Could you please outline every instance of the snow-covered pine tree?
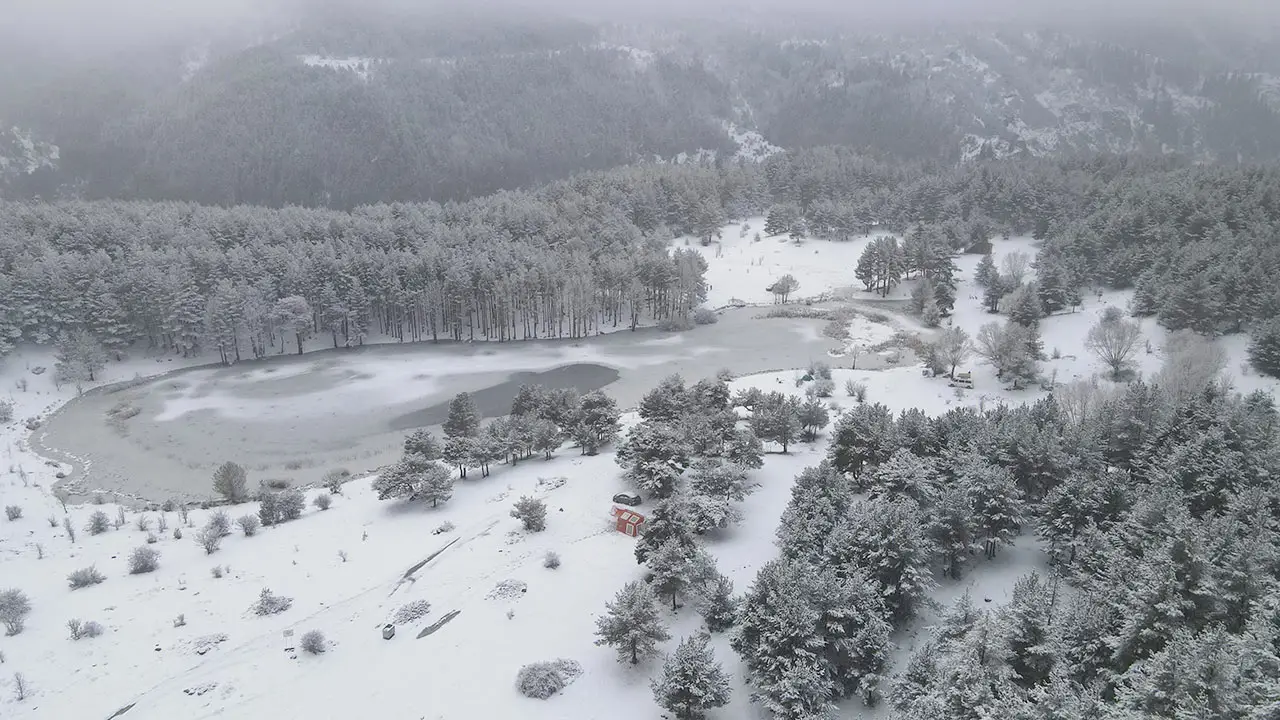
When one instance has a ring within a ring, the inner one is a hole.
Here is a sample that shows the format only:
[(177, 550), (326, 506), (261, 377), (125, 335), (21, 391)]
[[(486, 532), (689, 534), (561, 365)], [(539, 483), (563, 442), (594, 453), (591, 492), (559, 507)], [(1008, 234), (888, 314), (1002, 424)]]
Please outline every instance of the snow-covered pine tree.
[(708, 643), (709, 636), (700, 632), (684, 639), (665, 663), (658, 679), (651, 684), (655, 700), (659, 706), (671, 712), (676, 720), (702, 720), (707, 710), (727, 705), (731, 691), (728, 676), (716, 660)]
[(936, 497), (936, 501), (930, 509), (926, 531), (927, 536), (936, 549), (941, 560), (944, 574), (954, 580), (958, 580), (973, 548), (972, 530), (974, 523), (972, 504), (963, 488), (947, 486)]
[(906, 498), (892, 501), (870, 500), (852, 505), (825, 539), (824, 554), (826, 564), (846, 574), (862, 569), (880, 586), (888, 616), (896, 626), (914, 617), (935, 585), (931, 568), (936, 551), (925, 533), (925, 519), (914, 501)]
[(887, 407), (879, 403), (860, 403), (844, 413), (837, 422), (832, 433), (832, 441), (828, 451), (828, 458), (836, 471), (847, 473), (857, 481), (868, 466), (875, 466), (888, 459), (897, 448), (894, 439), (894, 418)]
[(935, 499), (938, 491), (939, 476), (933, 461), (927, 458), (922, 458), (906, 449), (899, 449), (885, 461), (870, 471), (870, 480), (867, 484), (872, 497), (881, 497), (889, 499), (907, 497), (915, 500), (923, 506), (931, 505)]
[(1280, 319), (1264, 323), (1252, 330), (1248, 354), (1251, 365), (1260, 373), (1274, 377), (1280, 377)]
[(447, 418), (443, 424), (442, 431), (447, 438), (475, 437), (479, 435), (480, 423), (480, 415), (470, 394), (466, 392), (461, 392), (454, 396), (450, 403)]
[(975, 282), (981, 287), (985, 289), (989, 288), (998, 278), (998, 272), (992, 254), (989, 252), (984, 254), (976, 269), (975, 276)]
[(617, 450), (615, 461), (625, 469), (624, 477), (638, 488), (659, 498), (666, 498), (674, 493), (681, 475), (691, 462), (691, 450), (678, 429), (664, 422), (647, 420), (633, 427)]
[(699, 603), (699, 611), (702, 615), (707, 629), (713, 633), (726, 631), (737, 623), (738, 601), (733, 594), (734, 587), (732, 581), (724, 575), (717, 572), (713, 587), (701, 599)]
[(656, 547), (645, 560), (645, 564), (652, 576), (652, 585), (656, 593), (661, 596), (669, 596), (673, 613), (679, 609), (677, 598), (688, 588), (693, 561), (698, 551), (697, 546), (683, 541), (678, 537), (672, 537)]
[(725, 458), (731, 463), (749, 469), (760, 469), (763, 465), (763, 447), (761, 441), (749, 427), (734, 428), (729, 438), (725, 450)]
[(289, 336), (293, 336), (297, 354), (302, 354), (304, 350), (304, 342), (310, 336), (313, 325), (313, 312), (310, 306), (302, 296), (292, 295), (277, 300), (273, 305), (270, 311), (270, 324), (281, 336), (280, 352), (284, 353), (285, 345), (284, 339)]
[(439, 460), (442, 455), (442, 447), (440, 442), (427, 428), (419, 428), (406, 437), (403, 444), (403, 450), (406, 455), (413, 454), (418, 456), (427, 461)]
[(781, 517), (776, 534), (776, 540), (781, 556), (793, 560), (819, 562), (826, 539), (841, 521), (854, 501), (854, 491), (846, 476), (835, 471), (831, 463), (825, 461), (818, 466), (805, 468), (797, 476), (792, 487), (790, 500)]
[(684, 415), (688, 406), (687, 392), (683, 378), (676, 373), (665, 378), (642, 398), (637, 410), (642, 419), (657, 422), (675, 423)]
[(582, 396), (581, 406), (572, 424), (570, 433), (585, 455), (594, 455), (603, 447), (616, 439), (620, 430), (620, 413), (613, 398), (599, 391), (595, 391)]
[(637, 663), (657, 652), (657, 643), (670, 639), (670, 635), (662, 621), (653, 592), (646, 583), (635, 581), (626, 584), (606, 607), (606, 614), (597, 618), (596, 646), (615, 646), (618, 662)]
[(646, 518), (644, 532), (637, 541), (634, 551), (637, 563), (643, 564), (651, 553), (669, 540), (676, 539), (691, 547), (696, 546), (693, 517), (685, 493), (679, 493), (671, 497), (660, 500)]
[(1055, 599), (1053, 590), (1039, 574), (1033, 572), (1020, 578), (1015, 582), (1010, 602), (1002, 611), (1002, 620), (1009, 649), (1009, 664), (1015, 675), (1014, 681), (1026, 688), (1047, 684), (1057, 659), (1057, 648), (1051, 633)]
[(958, 478), (973, 510), (973, 531), (975, 539), (983, 541), (985, 555), (989, 559), (994, 557), (1000, 545), (1012, 545), (1016, 537), (1021, 531), (1025, 510), (1020, 491), (1011, 473), (1002, 467), (994, 465), (975, 455), (960, 460)]
[(747, 470), (739, 465), (716, 458), (704, 458), (695, 462), (688, 474), (690, 492), (740, 503), (758, 484), (747, 482)]

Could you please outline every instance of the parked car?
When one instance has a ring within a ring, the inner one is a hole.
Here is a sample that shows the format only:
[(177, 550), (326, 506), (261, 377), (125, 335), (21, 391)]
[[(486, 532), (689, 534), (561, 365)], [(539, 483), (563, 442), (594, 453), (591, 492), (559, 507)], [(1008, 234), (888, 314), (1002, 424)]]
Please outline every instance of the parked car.
[(637, 493), (631, 492), (622, 492), (613, 496), (613, 502), (616, 503), (631, 506), (637, 506), (642, 503), (642, 499)]

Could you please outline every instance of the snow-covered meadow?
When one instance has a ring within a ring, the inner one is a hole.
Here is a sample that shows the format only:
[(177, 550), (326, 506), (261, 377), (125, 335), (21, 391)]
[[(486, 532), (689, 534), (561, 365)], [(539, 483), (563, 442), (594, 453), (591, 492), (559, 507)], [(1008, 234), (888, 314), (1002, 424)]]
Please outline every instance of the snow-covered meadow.
[[(136, 718), (378, 717), (447, 719), (476, 717), (573, 718), (658, 715), (648, 684), (659, 664), (619, 665), (612, 650), (593, 646), (595, 618), (623, 584), (642, 576), (633, 556), (634, 540), (613, 530), (610, 497), (625, 487), (611, 450), (588, 458), (565, 445), (551, 461), (535, 458), (456, 483), (452, 500), (437, 508), (377, 500), (361, 467), (325, 511), (310, 502), (322, 491), (309, 489), (303, 517), (246, 537), (236, 528), (212, 555), (192, 539), (216, 509), (145, 511), (106, 503), (62, 506), (52, 489), (71, 464), (51, 464), (32, 451), (25, 419), (49, 414), (76, 396), (75, 387), (53, 388), (51, 373), (33, 374), (32, 367), (51, 365), (48, 354), (28, 349), (6, 359), (0, 381), (15, 406), (14, 419), (0, 429), (5, 455), (0, 477), (0, 504), (22, 507), (22, 517), (0, 523), (0, 591), (18, 587), (31, 598), (32, 610), (22, 634), (0, 638), (0, 718), (113, 717)], [(1006, 390), (989, 367), (970, 359), (976, 388), (964, 391), (922, 374), (919, 365), (852, 364), (846, 351), (894, 344), (897, 333), (930, 333), (890, 308), (874, 315), (855, 301), (849, 343), (823, 341), (818, 320), (758, 319), (760, 307), (724, 315), (720, 324), (677, 335), (648, 334), (559, 344), (551, 355), (531, 344), (501, 355), (468, 356), (450, 366), (438, 356), (362, 354), (319, 387), (290, 394), (290, 383), (309, 383), (314, 361), (307, 359), (269, 371), (251, 364), (226, 370), (199, 369), (136, 418), (155, 424), (192, 422), (196, 433), (209, 431), (197, 418), (217, 412), (246, 423), (253, 413), (305, 415), (304, 408), (351, 405), (361, 382), (384, 389), (383, 406), (413, 389), (417, 364), (441, 377), (415, 396), (421, 403), (463, 388), (446, 371), (475, 378), (477, 387), (518, 371), (543, 370), (590, 361), (620, 370), (623, 378), (605, 389), (629, 406), (664, 373), (679, 371), (691, 382), (724, 366), (744, 374), (731, 385), (804, 394), (795, 377), (813, 360), (833, 364), (836, 409), (858, 402), (843, 391), (846, 380), (866, 385), (867, 401), (939, 414), (955, 406), (1026, 402), (1045, 396), (1045, 389)], [(735, 224), (725, 227), (720, 254), (705, 247), (712, 305), (773, 302), (765, 287), (786, 272), (800, 280), (800, 298), (836, 293), (868, 301), (852, 273), (865, 242), (752, 240), (764, 222), (757, 218), (744, 239)], [(741, 593), (774, 552), (774, 533), (798, 471), (824, 457), (826, 435), (780, 454), (775, 446), (752, 477), (761, 486), (741, 504), (742, 523), (707, 537), (707, 548)], [(1097, 375), (1104, 368), (1084, 347), (1084, 334), (1108, 305), (1125, 306), (1126, 294), (1087, 294), (1083, 308), (1041, 321), (1045, 352), (1058, 354), (1042, 366), (1060, 382)], [(1015, 547), (976, 564), (962, 582), (943, 582), (934, 597), (945, 604), (969, 588), (976, 600), (1005, 601), (1015, 578), (1043, 561), (1034, 541), (1024, 536)], [(564, 657), (582, 663), (582, 677), (546, 701), (524, 698), (514, 689), (517, 670), (526, 663)], [(995, 318), (981, 308), (973, 273), (979, 257), (963, 255), (953, 323), (971, 333)], [(741, 665), (722, 634), (712, 641), (718, 658), (733, 676), (734, 699), (712, 719), (764, 717), (748, 700)], [(1274, 389), (1276, 382), (1241, 372), (1244, 342), (1232, 336), (1218, 341), (1229, 355), (1227, 370), (1240, 390)], [(522, 495), (542, 497), (548, 505), (547, 530), (530, 534), (508, 513)], [(1164, 332), (1146, 320), (1137, 370), (1149, 376), (1161, 365)], [(139, 359), (108, 367), (107, 383), (143, 377), (178, 365)], [(381, 629), (406, 602), (427, 600), (431, 611), (384, 641)], [(698, 613), (690, 608), (664, 612), (673, 636), (666, 651), (700, 625)], [(294, 599), (290, 609), (264, 618), (249, 611), (263, 589)], [(160, 551), (155, 572), (128, 575), (128, 555), (140, 545)], [(309, 630), (322, 630), (328, 643), (322, 655), (286, 650)], [(67, 574), (93, 565), (107, 577), (101, 584), (72, 590)], [(94, 536), (85, 530), (93, 513), (102, 511), (112, 522), (123, 510), (125, 523)], [(101, 623), (103, 636), (72, 640), (68, 627), (71, 619)], [(1035, 249), (1027, 240), (997, 241), (995, 255)], [(896, 638), (904, 659), (926, 617)], [(852, 701), (842, 707), (843, 718), (882, 716)], [(303, 445), (320, 423), (302, 421), (292, 430)], [(257, 512), (255, 503), (226, 508), (232, 518)], [(26, 699), (16, 700), (14, 675), (22, 674)], [(548, 550), (561, 556), (559, 568), (543, 567)], [(59, 449), (73, 459), (78, 449), (69, 438)], [(231, 379), (197, 390), (219, 372)]]

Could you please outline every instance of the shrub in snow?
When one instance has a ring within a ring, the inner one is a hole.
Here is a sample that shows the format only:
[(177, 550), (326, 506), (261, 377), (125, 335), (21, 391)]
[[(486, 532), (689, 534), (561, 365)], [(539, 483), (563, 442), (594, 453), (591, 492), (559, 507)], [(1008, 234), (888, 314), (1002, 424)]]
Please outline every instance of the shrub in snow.
[(175, 527), (173, 533), (173, 537), (176, 541), (182, 539), (183, 535), (180, 527)]
[(128, 562), (130, 574), (141, 574), (151, 572), (158, 568), (158, 561), (159, 553), (153, 548), (144, 545), (137, 548), (131, 553)]
[(832, 380), (832, 370), (829, 364), (822, 362), (815, 362), (810, 364), (808, 370), (810, 375), (815, 379), (819, 379)]
[(120, 505), (117, 509), (117, 514), (113, 523), (114, 529), (120, 529), (125, 525), (127, 521), (124, 507)]
[(660, 330), (667, 332), (687, 331), (694, 327), (693, 321), (687, 317), (680, 317), (672, 316), (662, 320), (658, 326)]
[(342, 485), (351, 475), (350, 471), (345, 468), (338, 468), (327, 472), (322, 479), (323, 486), (330, 492), (334, 494), (341, 494)]
[(102, 626), (98, 623), (94, 621), (81, 622), (79, 619), (71, 619), (68, 623), (71, 639), (76, 640), (83, 638), (92, 638), (100, 636), (104, 631)]
[(138, 531), (143, 532), (149, 531), (151, 522), (150, 517), (144, 514), (140, 514), (135, 520), (135, 526)]
[(211, 515), (205, 527), (213, 528), (222, 538), (231, 534), (231, 520), (226, 512), (220, 510)]
[(428, 600), (422, 599), (409, 602), (397, 609), (392, 618), (393, 622), (397, 624), (406, 624), (411, 623), (425, 616), (429, 613), (431, 605)]
[(28, 684), (21, 672), (14, 673), (13, 687), (15, 699), (20, 702), (24, 700), (28, 693)]
[(835, 391), (835, 386), (832, 380), (825, 378), (819, 378), (808, 388), (808, 392), (817, 397), (824, 398), (830, 397)]
[(6, 631), (6, 635), (17, 635), (25, 628), (25, 619), (31, 608), (29, 598), (19, 589), (8, 589), (0, 593), (0, 623), (4, 624)]
[(226, 462), (216, 470), (213, 476), (213, 490), (233, 504), (243, 502), (248, 499), (247, 472), (243, 467), (233, 462)]
[(174, 628), (186, 626), (185, 618), (185, 614), (180, 614), (174, 620), (173, 624)]
[(546, 506), (544, 501), (528, 496), (522, 496), (515, 504), (515, 506), (511, 512), (511, 516), (521, 521), (525, 529), (532, 532), (537, 532), (545, 529), (546, 523)]
[(866, 401), (867, 393), (867, 387), (865, 383), (848, 380), (845, 384), (845, 390), (847, 395), (854, 398), (860, 403)]
[(207, 525), (196, 533), (193, 538), (205, 550), (206, 554), (212, 554), (219, 549), (222, 537), (218, 531), (211, 525)]
[(214, 566), (211, 570), (212, 577), (215, 579), (219, 579), (223, 577), (224, 573), (222, 566)]
[(256, 534), (261, 525), (259, 517), (255, 515), (244, 515), (237, 519), (236, 523), (240, 528), (246, 537), (250, 537)]
[(69, 516), (63, 518), (63, 526), (68, 535), (70, 541), (74, 543), (76, 540), (76, 536), (74, 527), (72, 524)]
[(559, 555), (553, 551), (548, 551), (544, 558), (544, 567), (550, 569), (557, 569), (561, 564), (561, 560)]
[(22, 507), (15, 505), (10, 505), (5, 507), (5, 515), (9, 521), (14, 521), (22, 517)]
[(438, 526), (434, 532), (437, 534), (447, 533), (452, 531), (457, 527), (450, 521), (445, 521)]
[(321, 493), (314, 498), (313, 503), (315, 507), (323, 511), (331, 508), (332, 498), (329, 493)]
[(327, 648), (327, 641), (323, 633), (318, 630), (311, 630), (302, 635), (300, 645), (303, 650), (311, 654), (319, 654), (324, 653)]
[[(0, 402), (0, 423), (7, 423), (13, 420), (14, 414), (14, 402), (9, 400), (4, 400)], [(25, 390), (25, 379), (20, 381), (20, 387)]]
[(91, 566), (74, 571), (68, 576), (68, 581), (71, 589), (78, 589), (101, 583), (105, 580), (105, 576), (92, 565)]
[(110, 520), (105, 512), (100, 510), (93, 512), (85, 529), (91, 535), (96, 535), (104, 533), (108, 531), (110, 527)]
[(274, 595), (270, 590), (264, 588), (261, 592), (259, 598), (251, 608), (254, 614), (261, 616), (274, 615), (285, 611), (291, 607), (293, 601), (292, 598)]
[(579, 662), (567, 659), (558, 659), (553, 661), (532, 663), (524, 666), (518, 671), (517, 686), (521, 694), (527, 697), (539, 699), (547, 699), (559, 692), (583, 673)]
[(704, 325), (715, 324), (718, 320), (718, 316), (714, 311), (709, 308), (698, 308), (693, 313), (693, 321), (698, 325)]

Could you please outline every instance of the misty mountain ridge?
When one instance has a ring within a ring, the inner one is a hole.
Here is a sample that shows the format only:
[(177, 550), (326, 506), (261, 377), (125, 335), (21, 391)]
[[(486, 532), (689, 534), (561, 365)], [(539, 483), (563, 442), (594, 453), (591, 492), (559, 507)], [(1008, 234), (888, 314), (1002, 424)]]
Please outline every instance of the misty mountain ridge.
[(448, 200), (547, 182), (576, 172), (644, 161), (759, 159), (779, 149), (845, 144), (887, 159), (956, 162), (1024, 155), (1047, 157), (1080, 153), (1178, 154), (1205, 160), (1242, 161), (1280, 158), (1280, 69), (1267, 63), (1269, 40), (1252, 38), (1227, 43), (1222, 32), (1153, 30), (1121, 45), (1112, 32), (938, 30), (880, 35), (658, 26), (592, 26), (579, 22), (471, 24), (467, 19), (400, 25), (373, 16), (358, 22), (312, 22), (250, 37), (191, 44), (153, 56), (139, 80), (124, 69), (96, 68), (98, 89), (120, 84), (111, 106), (78, 109), (62, 73), (0, 105), (0, 124), (25, 141), (0, 143), (0, 190), (10, 196), (74, 196), (190, 200), (198, 202), (351, 206), (380, 201)]

